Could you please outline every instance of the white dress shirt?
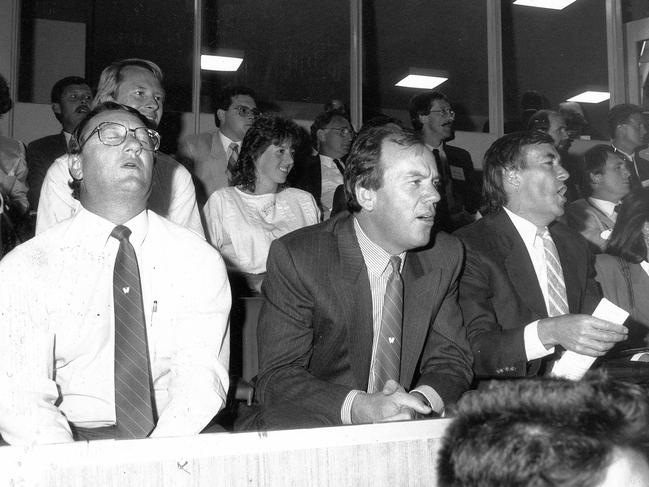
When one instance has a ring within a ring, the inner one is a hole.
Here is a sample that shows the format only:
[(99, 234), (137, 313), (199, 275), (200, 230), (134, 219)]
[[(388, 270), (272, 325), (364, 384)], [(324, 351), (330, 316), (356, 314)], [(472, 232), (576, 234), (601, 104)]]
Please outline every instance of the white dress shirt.
[[(549, 306), (547, 273), (543, 243), (542, 238), (537, 235), (538, 229), (536, 225), (512, 212), (504, 206), (504, 209), (514, 225), (519, 234), (523, 240), (533, 265), (543, 296), (546, 308), (549, 314)], [(538, 336), (538, 320), (526, 325), (524, 332), (524, 341), (527, 359), (528, 361), (538, 359), (554, 353), (554, 347), (547, 349), (542, 343)]]
[[(66, 442), (72, 440), (68, 421), (78, 426), (91, 428), (112, 425), (115, 421), (114, 390), (114, 347), (113, 268), (119, 242), (110, 236), (114, 224), (82, 208), (76, 215), (18, 247), (0, 262), (0, 432), (7, 442), (17, 444)], [(125, 224), (132, 232), (130, 240), (136, 252), (140, 273), (156, 407), (159, 419), (151, 436), (172, 436), (198, 433), (224, 405), (228, 388), (230, 288), (224, 264), (219, 254), (197, 235), (146, 210)]]
[(204, 208), (208, 239), (222, 254), (228, 265), (242, 272), (253, 274), (265, 273), (268, 254), (272, 241), (296, 229), (319, 222), (319, 210), (311, 193), (294, 188), (286, 188), (279, 192), (259, 195), (246, 193), (235, 187), (227, 187), (215, 191), (210, 197)]
[(618, 203), (614, 203), (607, 200), (597, 199), (598, 198), (589, 197), (588, 200), (591, 204), (609, 218), (615, 223), (617, 216), (617, 212), (614, 210)]
[(238, 150), (240, 154), (242, 141), (234, 141), (223, 134), (223, 132), (219, 130), (218, 132), (220, 141), (226, 154), (226, 162), (232, 154), (231, 144), (234, 143), (238, 146)]
[[(171, 157), (158, 151), (153, 169), (151, 194), (148, 207), (160, 215), (203, 236), (204, 234), (197, 205), (194, 184), (188, 171)], [(69, 172), (69, 155), (65, 154), (55, 160), (48, 170), (43, 182), (38, 206), (36, 228), (36, 235), (56, 224), (73, 216), (81, 207), (80, 202), (73, 198), (69, 183), (72, 179)]]

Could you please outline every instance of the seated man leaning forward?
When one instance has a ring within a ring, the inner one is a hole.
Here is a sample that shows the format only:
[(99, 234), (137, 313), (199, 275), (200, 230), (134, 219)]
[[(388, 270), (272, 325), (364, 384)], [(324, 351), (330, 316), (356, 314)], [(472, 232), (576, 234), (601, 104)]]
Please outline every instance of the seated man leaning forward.
[(457, 281), (463, 259), (461, 243), (443, 232), (431, 238), (436, 204), (440, 197), (436, 187), (439, 179), (432, 153), (410, 132), (390, 125), (376, 127), (357, 137), (347, 162), (345, 187), (350, 210), (326, 222), (293, 232), (272, 242), (267, 263), (267, 276), (262, 288), (265, 299), (258, 328), (260, 368), (256, 392), (261, 409), (256, 426), (262, 429), (307, 427), (408, 419), (421, 415), (441, 414), (446, 406), (455, 402), (468, 388), (472, 378), (471, 356), (457, 301)]
[(147, 119), (134, 109), (109, 102), (99, 105), (81, 121), (76, 131), (79, 148), (71, 157), (70, 173), (80, 184), (81, 209), (73, 216), (15, 249), (0, 262), (0, 433), (5, 441), (14, 444), (69, 442), (75, 439), (160, 437), (199, 433), (224, 405), (228, 384), (230, 292), (225, 267), (220, 255), (195, 233), (146, 210), (155, 153), (159, 146), (159, 135), (147, 126)]
[(460, 283), (460, 304), (475, 360), (474, 371), (479, 379), (522, 377), (541, 375), (548, 372), (560, 348), (595, 357), (603, 355), (616, 343), (626, 338), (627, 328), (582, 313), (592, 313), (601, 298), (601, 293), (594, 279), (594, 260), (584, 239), (561, 223), (555, 221), (564, 212), (567, 173), (560, 164), (560, 159), (550, 135), (538, 131), (511, 133), (495, 141), (484, 156), (484, 191), (489, 207), (489, 215), (455, 233), (465, 243), (466, 263)]

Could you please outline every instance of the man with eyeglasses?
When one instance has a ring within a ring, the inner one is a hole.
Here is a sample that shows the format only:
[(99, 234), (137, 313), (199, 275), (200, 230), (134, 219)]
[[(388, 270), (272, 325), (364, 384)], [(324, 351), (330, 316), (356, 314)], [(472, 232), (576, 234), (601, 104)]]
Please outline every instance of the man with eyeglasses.
[(646, 144), (647, 129), (642, 108), (637, 105), (629, 104), (620, 104), (611, 108), (608, 115), (607, 123), (612, 146), (624, 159), (631, 174), (632, 188), (649, 187), (649, 162), (638, 155), (637, 151)]
[(187, 136), (179, 142), (178, 157), (186, 164), (193, 176), (196, 189), (198, 203), (201, 210), (209, 197), (215, 190), (225, 187), (230, 186), (230, 170), (237, 161), (244, 136), (255, 120), (260, 114), (255, 101), (255, 94), (253, 90), (242, 86), (225, 87), (218, 95), (215, 104), (214, 122), (217, 128), (212, 132)]
[(313, 154), (301, 161), (297, 161), (293, 170), (289, 176), (289, 183), (294, 187), (310, 192), (314, 197), (322, 212), (323, 220), (329, 218), (333, 205), (334, 196), (336, 188), (343, 184), (343, 176), (345, 165), (345, 158), (348, 153), (355, 134), (353, 129), (344, 112), (336, 110), (321, 113), (316, 117), (311, 127), (311, 137), (318, 154)]
[(481, 201), (480, 177), (474, 170), (470, 154), (465, 150), (445, 143), (453, 138), (453, 123), (456, 115), (447, 97), (442, 92), (430, 91), (414, 96), (409, 102), (409, 111), (412, 125), (428, 148), (433, 152), (440, 175), (440, 193), (442, 198), (437, 207), (436, 228), (450, 232), (473, 221), (479, 216), (478, 212)]
[[(156, 128), (162, 119), (165, 97), (165, 92), (162, 86), (163, 74), (156, 64), (148, 60), (133, 58), (114, 62), (102, 71), (96, 95), (91, 106), (107, 101), (117, 102), (134, 108), (144, 115)], [(203, 228), (200, 220), (194, 187), (190, 174), (185, 168), (171, 157), (161, 152), (157, 152), (153, 173), (153, 179), (149, 203), (149, 208), (172, 221), (188, 228), (203, 236)], [(67, 154), (54, 161), (47, 173), (41, 191), (36, 224), (36, 235), (57, 223), (74, 215), (80, 208), (80, 204), (73, 196), (70, 186), (71, 180), (68, 167), (68, 158)]]
[(228, 388), (229, 337), (228, 322), (231, 300), (225, 265), (220, 255), (199, 236), (147, 209), (155, 155), (161, 139), (144, 116), (132, 108), (106, 101), (89, 113), (76, 130), (77, 147), (70, 158), (70, 173), (77, 183), (81, 209), (73, 216), (18, 247), (0, 262), (0, 388), (0, 435), (10, 444), (56, 443), (107, 438), (130, 439), (198, 434), (224, 405)]

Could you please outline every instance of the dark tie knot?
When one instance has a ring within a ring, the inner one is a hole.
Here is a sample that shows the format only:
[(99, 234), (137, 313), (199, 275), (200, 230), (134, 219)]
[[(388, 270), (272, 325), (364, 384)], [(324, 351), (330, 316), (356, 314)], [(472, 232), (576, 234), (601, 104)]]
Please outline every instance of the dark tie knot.
[(123, 225), (118, 225), (112, 230), (111, 235), (111, 236), (115, 238), (121, 242), (123, 240), (128, 240), (128, 239), (131, 234), (131, 230), (127, 227)]
[(233, 154), (238, 155), (239, 153), (239, 148), (238, 144), (233, 142), (233, 143), (230, 144), (230, 149)]

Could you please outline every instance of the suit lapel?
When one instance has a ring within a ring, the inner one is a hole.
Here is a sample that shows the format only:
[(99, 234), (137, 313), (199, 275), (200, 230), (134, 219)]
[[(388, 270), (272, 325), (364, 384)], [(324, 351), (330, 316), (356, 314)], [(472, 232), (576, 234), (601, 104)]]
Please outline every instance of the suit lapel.
[(437, 266), (425, 273), (417, 253), (411, 252), (407, 254), (403, 270), (404, 292), (404, 302), (400, 383), (406, 387), (410, 385), (429, 330), (433, 307), (438, 306), (440, 301), (439, 288), (442, 276), (442, 269)]
[(366, 390), (368, 381), (370, 367), (373, 335), (372, 298), (367, 272), (359, 245), (353, 227), (353, 217), (350, 216), (340, 223), (339, 229), (337, 232), (340, 264), (341, 279), (333, 283), (336, 291), (343, 320), (351, 338), (351, 342), (349, 346), (351, 353), (350, 360), (355, 378), (360, 387)]
[(497, 224), (497, 228), (492, 229), (495, 235), (499, 235), (500, 243), (499, 247), (505, 255), (505, 267), (515, 291), (519, 295), (521, 302), (526, 304), (537, 316), (547, 317), (547, 311), (544, 298), (531, 259), (524, 242), (506, 212), (503, 210), (495, 216), (494, 220)]

